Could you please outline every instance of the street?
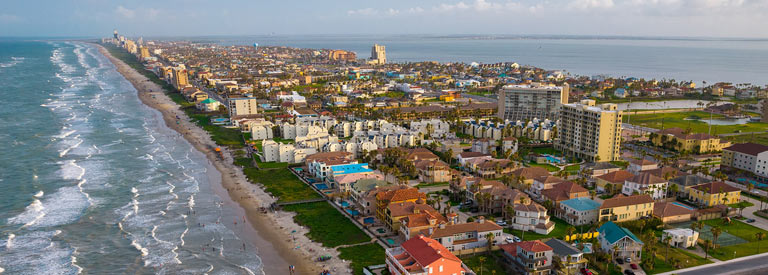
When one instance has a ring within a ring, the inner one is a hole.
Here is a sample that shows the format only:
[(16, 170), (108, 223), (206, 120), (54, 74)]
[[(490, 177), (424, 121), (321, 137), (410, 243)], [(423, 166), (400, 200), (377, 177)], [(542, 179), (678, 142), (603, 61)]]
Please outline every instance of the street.
[(768, 253), (761, 253), (763, 254), (754, 255), (723, 262), (709, 264), (695, 267), (663, 273), (659, 275), (670, 275), (674, 274), (681, 275), (719, 274), (768, 274)]

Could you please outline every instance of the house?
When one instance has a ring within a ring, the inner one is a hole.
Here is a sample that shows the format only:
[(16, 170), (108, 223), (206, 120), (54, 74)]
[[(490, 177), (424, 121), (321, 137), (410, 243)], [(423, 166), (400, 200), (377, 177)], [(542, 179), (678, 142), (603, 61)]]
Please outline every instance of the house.
[(731, 142), (721, 142), (720, 138), (703, 133), (690, 133), (686, 130), (679, 128), (668, 128), (660, 131), (649, 136), (651, 142), (656, 146), (670, 148), (682, 152), (691, 152), (695, 154), (701, 154), (709, 152), (719, 152), (724, 148), (731, 146)]
[(641, 258), (642, 248), (644, 243), (628, 229), (621, 227), (610, 221), (609, 221), (598, 228), (598, 240), (600, 244), (600, 249), (605, 252), (612, 254), (613, 258), (632, 258), (632, 262), (638, 262)]
[(214, 99), (210, 98), (204, 100), (197, 103), (196, 106), (197, 109), (206, 112), (217, 112), (222, 104)]
[[(356, 181), (349, 184), (349, 197), (351, 202), (363, 216), (374, 215), (376, 210), (375, 208), (376, 204), (375, 197), (370, 194), (381, 187), (393, 186), (394, 185), (375, 176), (379, 176), (384, 177), (379, 174), (368, 174), (365, 176), (372, 176), (369, 178), (361, 178)], [(356, 176), (360, 174), (352, 174)]]
[(552, 248), (539, 240), (527, 241), (505, 244), (498, 246), (502, 249), (505, 260), (512, 265), (517, 272), (516, 273), (527, 275), (546, 275), (550, 274), (553, 264), (552, 259), (553, 261), (554, 252)]
[(501, 242), (503, 228), (491, 221), (485, 221), (484, 217), (479, 217), (476, 221), (464, 223), (442, 223), (438, 226), (423, 230), (418, 234), (437, 240), (450, 251), (463, 251), (468, 249), (482, 251), (488, 247), (489, 241), (488, 236), (489, 234), (493, 236), (491, 241), (496, 242)]
[(422, 203), (426, 201), (426, 194), (419, 192), (417, 188), (411, 188), (404, 186), (399, 186), (399, 188), (380, 192), (376, 194), (377, 217), (381, 220), (386, 222), (391, 229), (394, 225), (394, 221), (387, 219), (391, 216), (386, 212), (390, 204), (396, 204), (400, 203), (421, 201)]
[(492, 214), (498, 214), (500, 213), (506, 215), (506, 206), (530, 200), (526, 194), (517, 189), (513, 189), (506, 186), (502, 183), (497, 181), (485, 181), (477, 184), (477, 190), (474, 194), (474, 200), (482, 210)]
[(689, 228), (673, 228), (671, 229), (666, 229), (663, 231), (661, 240), (663, 243), (671, 245), (676, 247), (685, 248), (693, 247), (697, 242), (700, 233)]
[(499, 178), (506, 174), (511, 173), (514, 166), (514, 164), (511, 160), (501, 159), (491, 159), (477, 164), (475, 172), (480, 177), (488, 179)]
[(473, 274), (471, 270), (459, 258), (454, 255), (437, 241), (423, 236), (416, 238), (412, 238), (402, 243), (400, 247), (388, 248), (385, 252), (386, 256), (385, 263), (390, 274), (405, 275), (458, 275)]
[(550, 239), (542, 240), (545, 244), (553, 249), (553, 261), (558, 261), (563, 268), (562, 272), (566, 274), (576, 274), (580, 272), (581, 268), (587, 268), (588, 260), (583, 256), (583, 252), (574, 246), (559, 239), (551, 238)]
[(488, 160), (492, 159), (491, 155), (478, 152), (462, 152), (458, 154), (457, 159), (460, 166), (464, 167), (467, 165), (467, 161), (469, 160), (481, 158), (479, 159), (488, 159)]
[(545, 200), (548, 200), (553, 202), (556, 207), (561, 201), (577, 198), (584, 197), (589, 197), (589, 190), (573, 182), (566, 181), (554, 185), (553, 188), (542, 191), (542, 195)]
[(535, 178), (545, 176), (549, 176), (550, 174), (548, 170), (544, 168), (540, 167), (524, 167), (515, 170), (511, 172), (511, 176), (516, 179), (518, 179), (522, 182), (522, 186), (528, 187), (532, 185)]
[(596, 189), (601, 192), (605, 192), (609, 194), (612, 194), (617, 191), (621, 191), (626, 180), (631, 178), (635, 176), (634, 174), (628, 171), (624, 170), (620, 170), (618, 171), (610, 172), (604, 175), (598, 176), (595, 179)]
[(676, 168), (672, 167), (664, 166), (666, 167), (655, 168), (657, 169), (646, 170), (645, 173), (651, 174), (657, 177), (664, 179), (670, 179), (688, 175), (688, 173), (683, 172)]
[(677, 192), (676, 197), (683, 198), (687, 198), (690, 192), (691, 187), (707, 183), (712, 182), (712, 180), (696, 175), (687, 175), (679, 177), (670, 180), (668, 189), (673, 189), (672, 185), (676, 185)]
[(610, 221), (621, 222), (635, 220), (645, 217), (650, 217), (653, 213), (654, 202), (650, 195), (643, 194), (627, 196), (620, 194), (612, 198), (604, 200), (602, 205), (600, 206), (599, 221)]
[(645, 172), (641, 172), (633, 177), (626, 180), (621, 191), (624, 195), (643, 194), (649, 194), (654, 200), (661, 199), (666, 197), (667, 181), (661, 178)]
[(329, 177), (333, 178), (334, 173), (331, 167), (341, 165), (358, 163), (350, 152), (323, 152), (310, 155), (305, 158), (305, 163), (307, 166), (307, 171), (314, 177), (321, 180), (324, 180)]
[(445, 182), (449, 182), (459, 175), (459, 172), (453, 169), (446, 163), (440, 160), (419, 160), (414, 165), (418, 173), (419, 180), (422, 182), (431, 183)]
[(695, 209), (689, 206), (684, 205), (678, 202), (659, 202), (654, 204), (653, 216), (658, 218), (664, 223), (673, 223), (689, 221), (691, 220), (696, 211)]
[(405, 229), (405, 232), (401, 232), (405, 236), (409, 236), (413, 231), (418, 232), (422, 229), (431, 226), (437, 226), (438, 223), (446, 223), (447, 219), (431, 206), (426, 204), (424, 200), (417, 200), (416, 202), (406, 201), (405, 202), (391, 203), (387, 206), (386, 215), (387, 215), (385, 220), (387, 225), (392, 231), (397, 232), (403, 229), (401, 226), (404, 219), (408, 221), (408, 225)]
[(590, 164), (586, 165), (583, 165), (580, 170), (582, 175), (589, 177), (587, 178), (592, 178), (621, 170), (622, 168), (609, 162), (598, 162)]
[(514, 229), (524, 231), (532, 231), (536, 233), (545, 235), (550, 233), (554, 229), (555, 223), (550, 221), (550, 217), (547, 214), (547, 209), (537, 203), (536, 203), (529, 200), (524, 203), (515, 203), (513, 207), (515, 211), (515, 215), (510, 226)]
[(556, 184), (564, 182), (566, 180), (555, 176), (548, 175), (546, 176), (542, 176), (534, 178), (530, 191), (535, 197), (540, 198), (543, 190), (550, 189)]
[(559, 210), (555, 212), (558, 217), (570, 224), (575, 226), (596, 223), (598, 220), (598, 214), (601, 204), (586, 197), (580, 197), (559, 202)]
[(649, 170), (656, 169), (658, 168), (658, 164), (655, 162), (645, 159), (644, 159), (636, 160), (636, 159), (629, 162), (628, 171), (634, 174), (639, 174), (640, 172)]
[(690, 187), (688, 196), (689, 200), (702, 206), (713, 206), (722, 204), (727, 205), (739, 202), (741, 190), (737, 188), (720, 181), (717, 181)]

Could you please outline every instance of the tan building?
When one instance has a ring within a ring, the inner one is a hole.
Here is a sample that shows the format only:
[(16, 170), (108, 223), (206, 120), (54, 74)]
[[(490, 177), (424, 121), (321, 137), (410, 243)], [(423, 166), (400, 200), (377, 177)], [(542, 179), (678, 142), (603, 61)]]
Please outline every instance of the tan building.
[(649, 136), (652, 143), (656, 146), (672, 149), (682, 152), (691, 152), (697, 154), (701, 154), (709, 152), (720, 152), (724, 148), (730, 146), (732, 142), (721, 142), (720, 138), (703, 133), (690, 133), (680, 128), (667, 128)]
[(258, 114), (258, 103), (256, 98), (250, 97), (232, 97), (228, 98), (229, 106), (228, 106), (230, 117), (246, 116)]
[(147, 47), (143, 46), (141, 46), (140, 49), (140, 59), (143, 60), (150, 57), (149, 49)]
[(645, 217), (649, 217), (653, 214), (654, 206), (654, 202), (651, 196), (643, 194), (641, 195), (625, 196), (621, 194), (604, 201), (600, 208), (599, 217), (599, 221), (607, 221), (620, 222), (636, 220)]
[(329, 60), (334, 61), (345, 61), (349, 62), (351, 61), (355, 61), (356, 57), (356, 53), (342, 50), (331, 50), (329, 53)]
[(594, 100), (583, 100), (578, 104), (564, 104), (560, 113), (560, 122), (558, 126), (558, 137), (555, 141), (555, 148), (562, 151), (565, 155), (582, 159), (592, 162), (609, 161), (619, 161), (620, 151), (622, 113), (615, 104), (603, 104), (597, 107)]
[(372, 64), (381, 65), (386, 64), (387, 60), (386, 59), (386, 53), (385, 46), (383, 45), (374, 44), (372, 48), (371, 56), (371, 60), (368, 62)]
[(182, 68), (172, 68), (172, 84), (176, 89), (180, 90), (189, 85), (187, 73), (187, 70)]
[(635, 176), (634, 174), (628, 171), (624, 170), (619, 171), (611, 172), (607, 174), (595, 177), (595, 183), (598, 191), (604, 191), (610, 194), (621, 192), (623, 185), (626, 180), (631, 178)]

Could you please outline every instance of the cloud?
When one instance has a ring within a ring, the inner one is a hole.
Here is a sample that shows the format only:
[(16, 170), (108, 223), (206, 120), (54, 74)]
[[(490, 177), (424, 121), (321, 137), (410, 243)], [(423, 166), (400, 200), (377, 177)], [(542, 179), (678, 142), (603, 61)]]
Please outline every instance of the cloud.
[(377, 10), (373, 8), (362, 8), (364, 9), (350, 10), (346, 13), (349, 15), (358, 15), (367, 16), (376, 15), (379, 13), (378, 10)]
[(584, 10), (607, 9), (612, 8), (616, 5), (613, 0), (573, 0), (569, 5), (570, 8)]
[(407, 13), (411, 14), (415, 14), (424, 12), (424, 9), (420, 7), (418, 7), (412, 8), (414, 7), (407, 9)]
[(504, 2), (492, 2), (484, 0), (476, 0), (473, 2), (466, 3), (462, 1), (454, 4), (448, 4), (444, 3), (439, 5), (432, 8), (433, 11), (440, 12), (448, 12), (469, 10), (473, 10), (477, 12), (493, 11), (498, 12), (508, 11), (515, 10), (522, 10), (523, 5), (519, 2), (510, 1)]
[(118, 6), (115, 11), (117, 14), (125, 18), (130, 19), (134, 18), (136, 13), (134, 10), (130, 9), (128, 9), (122, 6)]
[(22, 20), (22, 18), (18, 16), (10, 14), (0, 14), (0, 22), (7, 23), (21, 22)]

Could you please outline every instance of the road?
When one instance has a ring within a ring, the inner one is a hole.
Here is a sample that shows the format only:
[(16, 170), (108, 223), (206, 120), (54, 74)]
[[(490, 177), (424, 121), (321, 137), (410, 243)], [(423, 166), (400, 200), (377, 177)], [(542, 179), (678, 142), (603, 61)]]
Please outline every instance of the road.
[(768, 253), (761, 254), (740, 258), (733, 260), (705, 265), (663, 273), (659, 275), (673, 275), (671, 274), (684, 275), (733, 274), (768, 274)]

